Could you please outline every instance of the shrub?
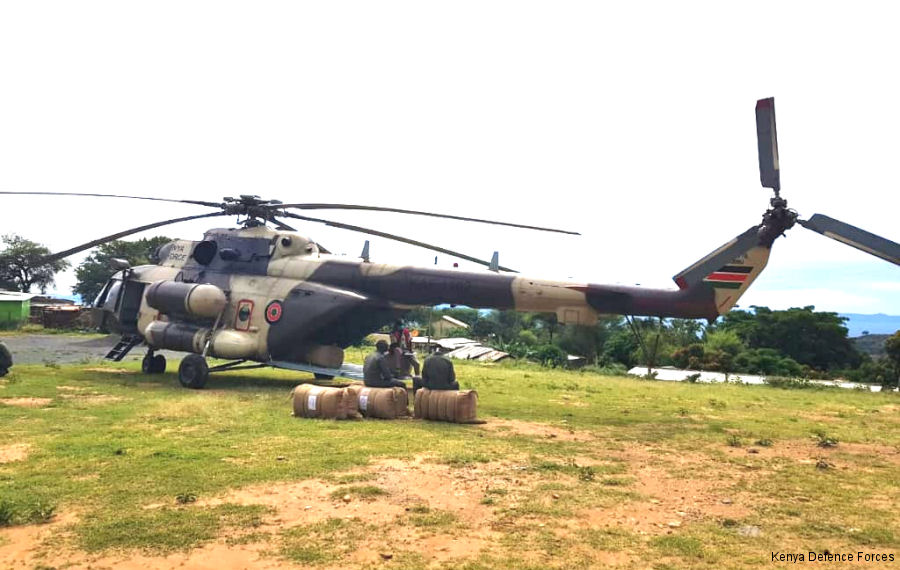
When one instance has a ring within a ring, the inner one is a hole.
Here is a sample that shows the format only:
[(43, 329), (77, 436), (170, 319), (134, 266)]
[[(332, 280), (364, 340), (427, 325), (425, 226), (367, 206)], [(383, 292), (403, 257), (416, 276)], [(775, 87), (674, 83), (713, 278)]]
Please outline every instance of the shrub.
[(796, 378), (777, 376), (768, 376), (764, 378), (764, 382), (768, 385), (779, 388), (786, 389), (823, 389), (822, 385), (810, 382), (809, 379), (803, 378)]
[(566, 353), (560, 348), (557, 346), (548, 344), (538, 347), (535, 353), (535, 357), (542, 365), (555, 368), (565, 365), (567, 358)]

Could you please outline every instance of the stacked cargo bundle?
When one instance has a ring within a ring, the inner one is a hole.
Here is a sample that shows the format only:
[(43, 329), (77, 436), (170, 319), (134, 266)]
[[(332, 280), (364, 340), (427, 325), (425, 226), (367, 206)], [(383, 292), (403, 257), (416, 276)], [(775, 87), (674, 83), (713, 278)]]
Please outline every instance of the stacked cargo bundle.
[(345, 420), (359, 417), (357, 392), (351, 389), (302, 384), (292, 390), (293, 411), (295, 417)]
[(353, 385), (347, 388), (355, 392), (358, 402), (359, 412), (366, 417), (385, 419), (394, 419), (409, 415), (408, 404), (408, 393), (405, 388), (397, 387), (386, 388), (368, 387), (361, 385)]
[(473, 390), (430, 390), (426, 388), (421, 388), (415, 392), (414, 407), (415, 418), (458, 423), (477, 423), (477, 392)]

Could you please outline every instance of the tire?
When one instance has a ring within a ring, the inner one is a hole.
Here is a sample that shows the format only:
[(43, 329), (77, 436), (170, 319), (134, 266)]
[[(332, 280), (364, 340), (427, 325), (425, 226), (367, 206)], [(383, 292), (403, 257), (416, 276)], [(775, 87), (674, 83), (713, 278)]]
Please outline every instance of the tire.
[(208, 376), (208, 366), (204, 357), (196, 354), (188, 354), (180, 363), (178, 374), (181, 385), (187, 388), (196, 389), (201, 389), (205, 386)]
[(151, 366), (151, 373), (156, 374), (161, 374), (165, 372), (167, 363), (166, 358), (162, 355), (154, 355)]
[(314, 378), (318, 380), (331, 380), (335, 377), (333, 375), (329, 375), (320, 373), (314, 373)]
[(148, 354), (143, 357), (141, 369), (144, 374), (153, 374), (153, 358)]

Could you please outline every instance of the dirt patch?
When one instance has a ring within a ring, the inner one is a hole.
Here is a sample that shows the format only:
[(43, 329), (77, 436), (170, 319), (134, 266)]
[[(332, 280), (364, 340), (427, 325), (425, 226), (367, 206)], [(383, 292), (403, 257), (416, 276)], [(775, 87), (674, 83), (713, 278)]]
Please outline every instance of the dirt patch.
[(92, 372), (108, 374), (115, 374), (119, 375), (123, 374), (127, 374), (131, 371), (123, 368), (85, 368), (84, 371), (87, 372)]
[[(776, 442), (770, 447), (755, 446), (751, 445), (746, 447), (726, 448), (725, 452), (729, 457), (781, 458), (804, 464), (814, 463), (820, 458), (833, 458), (842, 455), (859, 456), (863, 463), (867, 462), (864, 458), (875, 458), (900, 465), (900, 447), (862, 443), (844, 443), (838, 442), (834, 447), (820, 447), (815, 439), (811, 438), (804, 440), (793, 440)], [(749, 450), (753, 451), (752, 455)]]
[[(669, 533), (692, 522), (728, 518), (737, 520), (749, 514), (749, 498), (732, 490), (742, 477), (734, 468), (704, 454), (687, 452), (661, 455), (648, 448), (628, 445), (622, 450), (610, 453), (629, 467), (627, 475), (636, 480), (628, 489), (639, 494), (639, 499), (619, 503), (611, 507), (587, 509), (579, 518), (570, 522), (569, 528), (582, 529), (614, 527), (631, 531), (641, 535), (655, 535)], [(705, 476), (685, 477), (684, 470)]]
[[(287, 484), (255, 486), (234, 491), (216, 498), (196, 502), (199, 507), (223, 504), (262, 505), (272, 507), (276, 512), (257, 531), (274, 535), (283, 530), (333, 519), (357, 519), (385, 530), (356, 544), (350, 558), (355, 564), (382, 562), (381, 553), (392, 550), (413, 550), (429, 560), (442, 561), (460, 557), (473, 557), (499, 535), (491, 530), (492, 510), (480, 502), (492, 477), (501, 476), (510, 466), (497, 465), (457, 468), (431, 462), (424, 456), (411, 461), (391, 459), (375, 462), (366, 469), (336, 476), (366, 474), (364, 483), (341, 484), (317, 480), (310, 480)], [(417, 514), (428, 515), (435, 513), (459, 522), (459, 528), (465, 528), (465, 536), (452, 532), (435, 533), (408, 523), (408, 518)], [(358, 497), (353, 490), (360, 485), (381, 490), (378, 495)], [(382, 537), (386, 535), (391, 537), (387, 543)], [(350, 498), (344, 500), (344, 490)]]
[(0, 464), (9, 463), (24, 460), (28, 455), (31, 447), (30, 444), (12, 444), (10, 445), (0, 446)]
[(550, 439), (573, 442), (585, 442), (594, 440), (594, 436), (590, 433), (567, 427), (519, 420), (511, 420), (496, 418), (492, 418), (480, 427), (497, 435), (517, 435)]
[(70, 512), (58, 514), (47, 524), (21, 526), (6, 528), (0, 528), (0, 538), (5, 538), (6, 542), (0, 542), (0, 568), (26, 568), (41, 567), (43, 554), (42, 547), (45, 542), (65, 527), (78, 519), (77, 515)]
[(590, 403), (579, 399), (568, 396), (563, 396), (559, 399), (552, 399), (548, 401), (551, 403), (563, 406), (570, 407), (585, 408), (590, 407)]
[[(366, 525), (366, 530), (349, 545), (344, 544), (331, 568), (368, 567), (385, 564), (382, 554), (398, 558), (412, 552), (429, 565), (452, 565), (485, 552), (540, 557), (540, 547), (527, 541), (507, 546), (502, 539), (512, 527), (526, 534), (549, 529), (560, 537), (577, 539), (586, 530), (607, 529), (648, 536), (675, 532), (693, 522), (729, 518), (738, 520), (750, 513), (749, 500), (731, 488), (741, 482), (740, 467), (701, 453), (669, 453), (628, 443), (617, 444), (615, 449), (593, 445), (588, 451), (603, 461), (577, 455), (577, 466), (621, 462), (627, 470), (617, 476), (628, 481), (623, 488), (634, 495), (603, 508), (602, 480), (580, 482), (578, 472), (534, 467), (525, 457), (459, 467), (439, 463), (424, 455), (411, 460), (390, 459), (373, 462), (365, 468), (335, 475), (328, 479), (251, 486), (211, 497), (182, 508), (206, 508), (224, 504), (263, 505), (273, 509), (249, 535), (239, 530), (192, 551), (156, 557), (135, 553), (90, 555), (58, 549), (35, 556), (46, 536), (42, 530), (16, 535), (17, 546), (0, 548), (0, 567), (48, 565), (65, 562), (71, 568), (167, 569), (301, 568), (276, 557), (286, 534), (335, 519), (343, 519), (351, 525)], [(625, 566), (634, 562), (632, 550), (605, 552), (582, 545), (576, 546), (596, 563)], [(524, 422), (496, 422), (540, 437), (557, 430), (557, 439), (574, 436), (564, 428)], [(550, 515), (555, 501), (564, 501), (573, 491), (578, 502), (571, 515)], [(550, 511), (533, 510), (536, 502), (544, 502)], [(538, 484), (552, 483), (555, 487), (542, 491)], [(173, 505), (159, 503), (144, 506), (149, 509)], [(685, 471), (705, 474), (686, 478)]]
[(74, 394), (62, 394), (61, 396), (64, 400), (87, 404), (104, 404), (124, 401), (127, 399), (122, 397), (102, 394), (90, 394), (76, 393)]
[(20, 398), (4, 398), (0, 399), (0, 403), (11, 406), (26, 407), (43, 407), (52, 402), (52, 398), (35, 398), (24, 397)]

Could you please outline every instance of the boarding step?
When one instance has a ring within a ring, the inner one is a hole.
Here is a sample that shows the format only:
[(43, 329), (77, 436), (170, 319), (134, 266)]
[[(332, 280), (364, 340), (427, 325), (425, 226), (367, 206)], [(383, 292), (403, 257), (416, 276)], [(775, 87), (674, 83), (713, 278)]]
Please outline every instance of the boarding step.
[(116, 361), (121, 361), (130, 351), (134, 347), (143, 342), (143, 338), (138, 335), (124, 335), (114, 347), (109, 351), (105, 357), (106, 359)]

